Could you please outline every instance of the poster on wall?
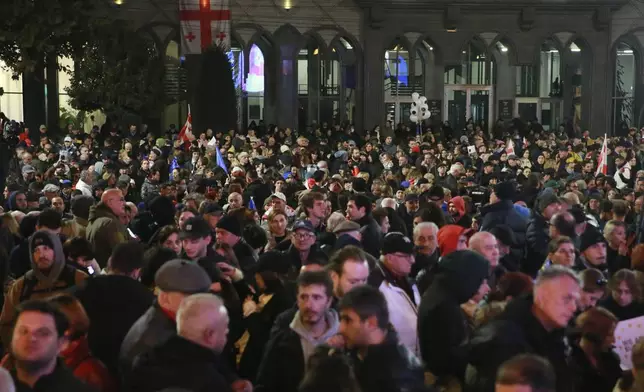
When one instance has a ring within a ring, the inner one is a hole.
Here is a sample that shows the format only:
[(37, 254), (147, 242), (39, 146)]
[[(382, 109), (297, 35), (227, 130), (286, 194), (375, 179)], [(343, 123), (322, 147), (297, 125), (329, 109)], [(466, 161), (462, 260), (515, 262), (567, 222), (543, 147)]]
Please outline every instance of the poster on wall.
[(441, 119), (442, 109), (442, 100), (429, 100), (427, 101), (428, 109), (432, 117), (435, 117), (440, 120)]
[(499, 100), (498, 103), (498, 119), (507, 120), (511, 120), (513, 117), (513, 112), (514, 100)]

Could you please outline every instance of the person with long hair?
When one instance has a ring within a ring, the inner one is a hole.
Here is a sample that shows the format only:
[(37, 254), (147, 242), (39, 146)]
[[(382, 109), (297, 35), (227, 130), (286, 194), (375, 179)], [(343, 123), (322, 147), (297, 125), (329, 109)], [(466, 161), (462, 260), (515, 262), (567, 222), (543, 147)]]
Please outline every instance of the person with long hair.
[(577, 317), (575, 324), (581, 336), (572, 346), (572, 353), (570, 359), (570, 363), (576, 386), (575, 390), (582, 391), (611, 392), (622, 373), (619, 359), (612, 349), (615, 342), (614, 332), (618, 322), (617, 317), (604, 308), (596, 307), (587, 310)]
[(150, 242), (150, 245), (158, 245), (164, 248), (169, 249), (175, 252), (178, 257), (182, 254), (182, 242), (179, 235), (179, 227), (172, 225), (168, 225), (161, 228), (153, 238)]
[(264, 251), (268, 251), (273, 249), (280, 243), (291, 238), (292, 233), (287, 229), (288, 221), (288, 217), (284, 211), (274, 210), (269, 213), (268, 218), (268, 228), (267, 232), (268, 242)]
[(641, 296), (640, 287), (634, 272), (625, 268), (616, 272), (609, 281), (608, 287), (610, 291), (610, 295), (605, 299), (600, 301), (599, 305), (607, 309), (621, 321), (638, 317), (644, 315), (644, 304), (641, 303)]

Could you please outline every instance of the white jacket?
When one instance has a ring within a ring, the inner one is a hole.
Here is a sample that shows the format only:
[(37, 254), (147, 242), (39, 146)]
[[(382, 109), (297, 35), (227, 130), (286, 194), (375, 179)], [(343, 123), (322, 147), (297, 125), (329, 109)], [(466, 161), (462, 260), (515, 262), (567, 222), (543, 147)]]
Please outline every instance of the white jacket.
[[(418, 315), (417, 306), (420, 302), (420, 294), (415, 284), (412, 285), (413, 296), (415, 297), (413, 302), (404, 290), (384, 279), (380, 284), (378, 288), (387, 300), (390, 322), (397, 332), (401, 343), (405, 345), (415, 355), (420, 356), (419, 344), (417, 330), (417, 321)], [(380, 264), (377, 264), (376, 269), (381, 269), (378, 272), (385, 274)]]
[(91, 186), (81, 180), (79, 180), (76, 185), (74, 189), (81, 191), (84, 196), (88, 196), (93, 197), (92, 188)]

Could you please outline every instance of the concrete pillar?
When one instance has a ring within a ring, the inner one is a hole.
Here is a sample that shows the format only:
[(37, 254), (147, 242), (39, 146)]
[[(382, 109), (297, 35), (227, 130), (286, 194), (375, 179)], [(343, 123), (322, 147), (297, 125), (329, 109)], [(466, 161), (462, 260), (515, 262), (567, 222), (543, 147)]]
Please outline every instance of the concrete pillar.
[(384, 71), (383, 66), (385, 45), (382, 41), (382, 37), (379, 31), (366, 27), (364, 30), (364, 56), (363, 60), (364, 78), (364, 112), (364, 127), (370, 129), (377, 125), (383, 126), (385, 121), (384, 88)]
[(299, 106), (298, 100), (297, 71), (297, 62), (295, 50), (292, 44), (281, 44), (279, 52), (278, 63), (277, 94), (277, 123), (282, 127), (288, 127), (292, 129), (297, 128), (297, 109)]

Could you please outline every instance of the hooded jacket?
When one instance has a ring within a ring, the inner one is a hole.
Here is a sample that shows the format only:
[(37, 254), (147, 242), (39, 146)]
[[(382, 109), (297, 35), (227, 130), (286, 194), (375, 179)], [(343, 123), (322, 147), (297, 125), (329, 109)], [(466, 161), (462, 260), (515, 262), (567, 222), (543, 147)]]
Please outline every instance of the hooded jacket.
[[(7, 293), (0, 318), (0, 336), (4, 347), (9, 347), (11, 330), (14, 321), (15, 309), (21, 302), (31, 299), (45, 299), (81, 283), (88, 275), (66, 264), (62, 244), (58, 236), (42, 229), (29, 238), (28, 246), (32, 269), (14, 282)], [(53, 246), (54, 254), (54, 261), (48, 272), (38, 269), (33, 259), (34, 247), (34, 240), (36, 236), (46, 235)]]
[(323, 338), (314, 339), (304, 330), (299, 321), (299, 312), (295, 313), (289, 328), (279, 329), (272, 335), (266, 346), (255, 384), (255, 392), (297, 392), (298, 387), (304, 376), (306, 363), (313, 347), (336, 334), (339, 328), (339, 320), (335, 310), (329, 309), (325, 314), (329, 327)]
[(487, 231), (499, 225), (506, 225), (511, 228), (514, 233), (516, 239), (516, 243), (510, 249), (511, 260), (518, 265), (524, 258), (526, 239), (526, 233), (528, 225), (528, 220), (521, 215), (514, 207), (512, 200), (501, 200), (499, 202), (487, 205), (480, 209), (482, 218), (481, 227), (481, 231)]
[(93, 245), (96, 259), (101, 268), (105, 268), (108, 260), (115, 246), (128, 240), (129, 236), (124, 225), (119, 220), (108, 206), (101, 202), (101, 203), (91, 207), (89, 217), (89, 224), (86, 230), (86, 239)]
[(459, 238), (467, 229), (457, 225), (445, 225), (438, 231), (437, 237), (441, 258), (455, 251), (458, 244)]
[(459, 218), (455, 219), (457, 225), (466, 228), (470, 228), (472, 224), (472, 220), (470, 216), (466, 214), (465, 200), (460, 196), (456, 196), (449, 200), (449, 203), (453, 204), (454, 208), (458, 211), (458, 217)]
[(11, 193), (8, 199), (8, 206), (10, 211), (18, 210), (16, 203), (16, 197), (20, 194), (24, 194), (24, 192), (19, 191), (15, 191)]
[(482, 283), (489, 275), (490, 268), (487, 259), (475, 252), (467, 250), (453, 252), (442, 258), (438, 266), (438, 271), (432, 283), (423, 296), (419, 307), (418, 326), (421, 355), (427, 370), (437, 377), (439, 384), (443, 381), (453, 377), (463, 380), (467, 359), (466, 352), (463, 345), (468, 341), (470, 333), (467, 319), (459, 304), (465, 303), (477, 293)]

